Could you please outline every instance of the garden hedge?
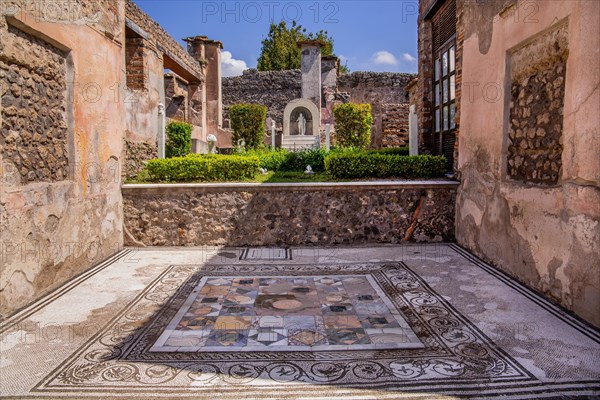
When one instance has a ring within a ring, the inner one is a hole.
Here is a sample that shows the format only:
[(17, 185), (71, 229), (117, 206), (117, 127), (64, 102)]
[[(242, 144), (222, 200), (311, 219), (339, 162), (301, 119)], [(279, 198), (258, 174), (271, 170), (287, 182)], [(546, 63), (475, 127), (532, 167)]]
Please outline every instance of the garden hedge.
[(249, 149), (254, 149), (259, 147), (262, 143), (266, 132), (265, 123), (267, 112), (267, 107), (257, 104), (236, 104), (229, 107), (229, 114), (231, 122), (233, 144), (236, 145), (239, 139), (245, 140), (245, 147)]
[(335, 122), (335, 134), (336, 144), (341, 147), (353, 147), (362, 149), (366, 149), (370, 145), (371, 137), (371, 129), (373, 122), (373, 118), (370, 104), (363, 104), (347, 103), (334, 106), (333, 111)]
[(180, 121), (172, 121), (166, 125), (166, 132), (165, 155), (167, 158), (176, 157), (183, 157), (190, 153), (191, 149), (191, 143), (192, 125), (188, 123)]
[(160, 181), (167, 182), (171, 181), (180, 182), (199, 181), (203, 182), (220, 181), (235, 181), (253, 179), (259, 174), (259, 161), (258, 157), (231, 155), (207, 155), (191, 154), (185, 157), (178, 157), (166, 159), (157, 159), (149, 160), (146, 165), (146, 169), (151, 179), (155, 181)]
[(330, 153), (325, 159), (325, 164), (326, 172), (334, 178), (339, 179), (376, 178), (396, 177), (401, 178), (431, 178), (441, 176), (446, 172), (446, 165), (447, 159), (443, 156), (432, 156), (428, 155), (410, 156), (379, 154), (372, 152), (364, 152), (351, 151), (347, 152)]

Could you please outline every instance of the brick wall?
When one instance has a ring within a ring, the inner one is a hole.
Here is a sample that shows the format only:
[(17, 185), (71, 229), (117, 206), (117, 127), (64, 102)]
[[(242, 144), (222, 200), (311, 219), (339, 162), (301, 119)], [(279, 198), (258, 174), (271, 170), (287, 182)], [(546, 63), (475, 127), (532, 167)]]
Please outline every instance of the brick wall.
[(408, 146), (409, 142), (409, 104), (382, 104), (382, 140), (381, 147), (399, 147)]
[(126, 47), (125, 52), (126, 66), (125, 64), (126, 72), (126, 77), (127, 87), (132, 90), (143, 90), (147, 89), (147, 85), (148, 73), (144, 55), (144, 44), (145, 40), (142, 38), (126, 38)]
[(149, 36), (147, 39), (153, 43), (164, 53), (168, 55), (188, 70), (193, 72), (198, 75), (202, 75), (202, 68), (198, 62), (174, 39), (156, 22), (145, 13), (131, 0), (126, 0), (126, 17), (146, 32)]

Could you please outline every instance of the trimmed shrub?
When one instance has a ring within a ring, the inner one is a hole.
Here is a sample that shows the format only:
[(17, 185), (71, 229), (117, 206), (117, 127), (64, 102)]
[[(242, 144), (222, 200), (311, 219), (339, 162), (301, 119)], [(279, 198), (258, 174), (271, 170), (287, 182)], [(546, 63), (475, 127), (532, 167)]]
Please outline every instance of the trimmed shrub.
[(365, 104), (345, 103), (334, 106), (333, 111), (335, 122), (335, 136), (338, 147), (354, 147), (362, 149), (366, 149), (370, 145), (371, 135), (371, 129), (373, 122), (373, 117), (371, 113), (371, 104)]
[(410, 154), (409, 149), (406, 145), (405, 147), (395, 147), (383, 148), (376, 150), (369, 151), (377, 154), (396, 155), (407, 156)]
[(267, 109), (265, 106), (254, 104), (236, 104), (229, 107), (229, 114), (233, 131), (232, 139), (235, 146), (239, 139), (244, 139), (247, 149), (256, 149), (262, 144), (266, 130), (265, 124)]
[(394, 177), (403, 178), (429, 178), (441, 176), (446, 172), (446, 158), (443, 156), (432, 156), (428, 155), (410, 156), (389, 155), (366, 152), (349, 151), (345, 152), (338, 152), (329, 154), (325, 159), (325, 167), (328, 174), (337, 179), (376, 178)]
[(307, 149), (295, 152), (288, 152), (284, 162), (280, 167), (280, 171), (304, 171), (307, 165), (311, 165), (313, 172), (323, 172), (325, 169), (324, 159), (328, 153), (325, 149)]
[(243, 152), (238, 153), (247, 156), (253, 156), (258, 158), (260, 163), (260, 167), (265, 169), (269, 171), (276, 171), (280, 170), (282, 165), (285, 163), (288, 152), (286, 149), (279, 149), (275, 150), (250, 150)]
[(188, 123), (180, 121), (171, 121), (166, 127), (166, 132), (165, 155), (167, 158), (176, 157), (183, 157), (190, 153), (191, 149), (191, 143), (192, 125)]
[(180, 182), (199, 181), (203, 182), (220, 181), (237, 181), (241, 180), (254, 179), (259, 172), (259, 160), (257, 157), (232, 155), (209, 155), (191, 154), (185, 157), (177, 157), (166, 159), (157, 159), (149, 160), (146, 165), (146, 169), (151, 179), (155, 181), (171, 181)]

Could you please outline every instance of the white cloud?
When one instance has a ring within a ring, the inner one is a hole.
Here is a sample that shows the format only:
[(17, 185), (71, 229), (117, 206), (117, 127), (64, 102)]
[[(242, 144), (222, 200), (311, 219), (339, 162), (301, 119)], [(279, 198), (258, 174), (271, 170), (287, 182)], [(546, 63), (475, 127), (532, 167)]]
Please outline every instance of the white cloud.
[(402, 55), (402, 59), (405, 61), (412, 63), (414, 63), (417, 61), (416, 57), (415, 57), (408, 53), (403, 53)]
[(227, 51), (223, 51), (221, 54), (221, 60), (222, 76), (224, 77), (237, 76), (241, 75), (244, 70), (248, 69), (247, 65), (245, 61), (241, 60), (234, 59), (231, 52)]
[(383, 50), (384, 51), (379, 51), (372, 55), (372, 62), (376, 65), (389, 65), (396, 66), (400, 63), (399, 62), (395, 56), (391, 53), (387, 51)]

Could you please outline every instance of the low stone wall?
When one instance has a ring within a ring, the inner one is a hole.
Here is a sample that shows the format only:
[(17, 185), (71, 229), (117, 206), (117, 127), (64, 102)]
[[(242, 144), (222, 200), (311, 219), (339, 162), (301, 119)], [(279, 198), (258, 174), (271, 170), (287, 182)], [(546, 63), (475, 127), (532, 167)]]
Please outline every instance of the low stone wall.
[(459, 183), (448, 181), (417, 181), (389, 182), (283, 184), (158, 184), (124, 185), (122, 189), (124, 207), (126, 236), (130, 238), (128, 245), (167, 246), (222, 245), (239, 246), (323, 245), (373, 243), (398, 243), (406, 239), (418, 242), (453, 241), (456, 188)]

